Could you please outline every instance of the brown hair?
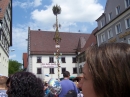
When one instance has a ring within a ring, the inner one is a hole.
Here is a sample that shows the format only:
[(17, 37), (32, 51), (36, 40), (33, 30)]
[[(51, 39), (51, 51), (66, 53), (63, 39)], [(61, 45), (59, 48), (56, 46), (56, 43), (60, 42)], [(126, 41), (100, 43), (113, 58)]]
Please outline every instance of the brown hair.
[(94, 46), (89, 47), (86, 51), (86, 63), (88, 64), (89, 70), (92, 76), (93, 84), (94, 88), (96, 93), (100, 95), (100, 94), (104, 97), (130, 97), (130, 45), (125, 43), (108, 43), (104, 44), (99, 46), (100, 47)]
[(65, 71), (64, 73), (63, 71), (63, 77), (69, 77), (70, 76), (70, 72), (69, 71)]

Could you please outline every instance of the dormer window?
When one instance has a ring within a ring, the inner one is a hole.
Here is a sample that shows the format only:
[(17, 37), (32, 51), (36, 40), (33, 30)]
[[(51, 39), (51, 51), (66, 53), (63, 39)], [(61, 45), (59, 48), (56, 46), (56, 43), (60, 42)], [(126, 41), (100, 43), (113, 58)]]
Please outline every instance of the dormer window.
[(112, 38), (113, 36), (112, 29), (110, 29), (106, 32), (108, 32), (108, 39)]
[(120, 12), (120, 6), (117, 6), (116, 9), (116, 14), (117, 16)]
[(125, 19), (125, 23), (126, 29), (130, 28), (130, 16)]
[(106, 38), (105, 40), (105, 33), (102, 33), (101, 36), (101, 43), (105, 42)]
[(103, 20), (99, 23), (101, 23), (101, 29), (104, 25), (104, 24)]
[(125, 0), (125, 5), (127, 9), (130, 5), (130, 0)]
[(117, 34), (121, 33), (122, 32), (121, 25), (119, 22), (115, 27), (116, 33)]
[(108, 18), (109, 18), (109, 22), (112, 18), (112, 13), (113, 12), (109, 13)]

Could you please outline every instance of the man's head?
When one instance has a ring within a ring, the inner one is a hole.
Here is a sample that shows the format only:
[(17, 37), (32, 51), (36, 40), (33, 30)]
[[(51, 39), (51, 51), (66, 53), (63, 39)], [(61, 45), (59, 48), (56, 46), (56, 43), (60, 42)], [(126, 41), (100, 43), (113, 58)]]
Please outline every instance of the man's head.
[(70, 75), (69, 71), (65, 71), (63, 74), (64, 79), (66, 77), (70, 77)]

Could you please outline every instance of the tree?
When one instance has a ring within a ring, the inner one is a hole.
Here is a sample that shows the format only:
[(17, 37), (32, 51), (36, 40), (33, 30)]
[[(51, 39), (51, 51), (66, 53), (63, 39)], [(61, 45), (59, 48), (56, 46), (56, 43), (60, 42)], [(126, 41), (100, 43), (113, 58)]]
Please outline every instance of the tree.
[(19, 71), (22, 71), (22, 64), (15, 60), (9, 60), (9, 75), (13, 74)]

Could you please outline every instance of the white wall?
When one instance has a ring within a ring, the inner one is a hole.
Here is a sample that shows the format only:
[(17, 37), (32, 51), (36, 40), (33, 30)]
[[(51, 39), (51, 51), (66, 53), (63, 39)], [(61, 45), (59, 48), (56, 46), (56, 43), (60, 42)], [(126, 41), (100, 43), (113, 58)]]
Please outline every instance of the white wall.
[[(4, 17), (2, 17), (2, 23), (3, 21), (2, 28), (2, 29), (7, 39), (2, 40), (3, 42), (4, 40), (4, 47), (3, 45), (0, 40), (0, 74), (5, 75), (3, 76), (8, 76), (8, 69), (9, 59), (8, 55), (3, 51), (5, 50), (8, 54), (9, 46), (8, 48), (7, 43), (9, 43), (8, 46), (10, 43), (10, 21), (9, 20), (11, 19), (11, 15), (9, 13), (9, 17), (7, 17), (7, 12), (6, 14), (5, 12)], [(5, 9), (9, 11), (8, 12), (12, 11), (10, 10), (12, 9)], [(5, 22), (7, 22), (7, 25), (5, 25)], [(3, 37), (2, 35), (2, 38), (0, 34), (1, 40)], [(11, 1), (9, 4), (11, 5)], [(3, 47), (1, 47), (2, 44)], [(9, 8), (8, 6), (7, 8)]]
[[(42, 63), (46, 63), (49, 63), (49, 57), (54, 57), (54, 62), (57, 62), (56, 56), (55, 58), (54, 55), (33, 55), (32, 58), (32, 73), (36, 74), (38, 77), (42, 78), (42, 80), (47, 81), (51, 78), (58, 78), (58, 72), (57, 68), (54, 68), (54, 74), (49, 74), (49, 68), (45, 68), (43, 67), (42, 66)], [(61, 56), (66, 58), (65, 59), (66, 63), (61, 63), (61, 58), (59, 61), (61, 67), (63, 67), (67, 68), (65, 69), (70, 72), (70, 76), (72, 76), (76, 77), (77, 75), (78, 74), (73, 74), (73, 67), (76, 67), (77, 63), (72, 63), (72, 57), (75, 57), (75, 55), (63, 55)], [(42, 74), (37, 74), (37, 68), (41, 68), (41, 67), (43, 68), (42, 69)], [(41, 63), (37, 63), (37, 58), (38, 56), (42, 58), (42, 61), (43, 62)], [(63, 75), (61, 73), (61, 68), (60, 69), (60, 78), (63, 78)], [(49, 75), (49, 77), (44, 76), (46, 75)]]
[(8, 76), (8, 62), (9, 58), (8, 57), (5, 53), (1, 47), (0, 48), (0, 74), (5, 75), (3, 76)]

